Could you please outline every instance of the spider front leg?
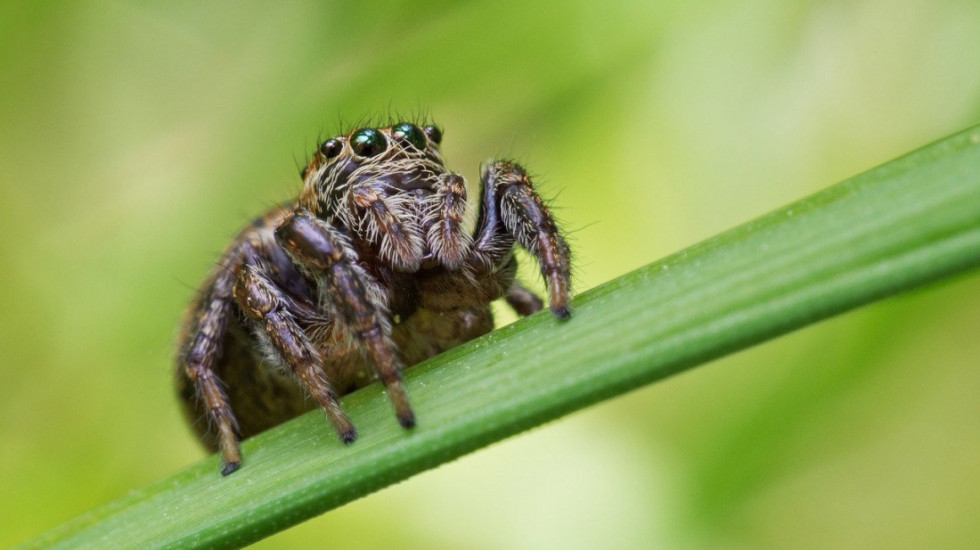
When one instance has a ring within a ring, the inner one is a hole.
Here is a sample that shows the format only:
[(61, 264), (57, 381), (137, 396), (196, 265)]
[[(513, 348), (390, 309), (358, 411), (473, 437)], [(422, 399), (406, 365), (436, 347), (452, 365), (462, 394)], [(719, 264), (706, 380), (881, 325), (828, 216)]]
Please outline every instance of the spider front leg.
[[(570, 273), (570, 250), (561, 235), (550, 212), (542, 199), (533, 188), (530, 178), (522, 167), (509, 161), (495, 161), (486, 168), (481, 177), (482, 195), (474, 242), (474, 261), (485, 269), (493, 269), (507, 259), (515, 240), (536, 257), (548, 289), (551, 312), (559, 319), (567, 319), (570, 315), (568, 304), (571, 292)], [(508, 301), (520, 312), (534, 310), (534, 301), (523, 287), (511, 287), (507, 295)]]
[(347, 237), (324, 221), (318, 219), (304, 209), (299, 209), (283, 220), (276, 230), (276, 239), (306, 275), (317, 283), (321, 303), (333, 313), (336, 320), (365, 351), (368, 358), (374, 365), (378, 376), (385, 385), (400, 424), (407, 429), (415, 425), (415, 417), (401, 382), (401, 366), (391, 336), (391, 324), (376, 282), (357, 264), (357, 257)]
[(234, 289), (234, 295), (240, 309), (264, 335), (282, 363), (288, 367), (306, 390), (321, 406), (343, 442), (349, 445), (357, 436), (355, 428), (338, 403), (338, 396), (330, 384), (324, 371), (321, 357), (297, 322), (293, 310), (293, 300), (284, 294), (264, 271), (259, 263), (245, 265), (241, 268)]

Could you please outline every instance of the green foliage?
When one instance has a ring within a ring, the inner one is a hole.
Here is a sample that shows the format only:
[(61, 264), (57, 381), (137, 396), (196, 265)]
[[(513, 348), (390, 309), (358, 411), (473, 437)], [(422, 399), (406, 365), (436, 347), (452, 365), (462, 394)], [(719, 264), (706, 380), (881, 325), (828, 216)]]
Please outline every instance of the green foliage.
[[(468, 178), (472, 199), (480, 162), (505, 155), (526, 163), (570, 236), (578, 291), (587, 290), (980, 120), (980, 3), (970, 0), (692, 2), (679, 0), (607, 2), (337, 2), (310, 0), (249, 4), (219, 2), (0, 2), (0, 375), (0, 548), (7, 548), (201, 460), (203, 452), (182, 421), (173, 391), (174, 339), (185, 306), (231, 236), (269, 205), (296, 196), (299, 166), (322, 139), (361, 120), (421, 111), (445, 130), (444, 153), (450, 167)], [(866, 307), (585, 410), (551, 428), (519, 436), (257, 542), (256, 549), (316, 548), (617, 549), (646, 548), (973, 549), (980, 538), (980, 415), (977, 411), (980, 304), (980, 272)], [(532, 262), (522, 263), (522, 282), (538, 283)], [(319, 418), (310, 434), (332, 444)], [(513, 319), (504, 305), (497, 310), (498, 327)]]
[(312, 413), (244, 443), (245, 467), (228, 478), (219, 477), (217, 456), (71, 522), (32, 542), (28, 547), (59, 546), (67, 548), (233, 547), (243, 545), (483, 446), (591, 404), (860, 305), (980, 265), (980, 130), (977, 126), (582, 294), (575, 300), (572, 320), (562, 323), (542, 312), (410, 369), (406, 381), (421, 422), (412, 433), (398, 429), (385, 397), (376, 384), (343, 400), (363, 437), (349, 449), (341, 447), (319, 413)]

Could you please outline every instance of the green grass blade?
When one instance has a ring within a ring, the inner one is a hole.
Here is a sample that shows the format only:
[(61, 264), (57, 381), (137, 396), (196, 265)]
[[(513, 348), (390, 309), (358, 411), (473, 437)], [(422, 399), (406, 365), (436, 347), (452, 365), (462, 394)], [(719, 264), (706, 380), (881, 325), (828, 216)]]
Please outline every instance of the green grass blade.
[(980, 131), (978, 127), (943, 140), (764, 217), (582, 294), (574, 302), (574, 318), (562, 324), (545, 313), (527, 318), (413, 368), (405, 377), (420, 423), (409, 433), (398, 428), (389, 404), (376, 385), (347, 397), (344, 404), (363, 435), (352, 447), (343, 448), (320, 413), (312, 413), (244, 443), (244, 468), (230, 477), (220, 477), (214, 456), (176, 475), (80, 517), (29, 543), (27, 547), (102, 548), (223, 548), (241, 546), (493, 442), (601, 400), (860, 305), (980, 265)]

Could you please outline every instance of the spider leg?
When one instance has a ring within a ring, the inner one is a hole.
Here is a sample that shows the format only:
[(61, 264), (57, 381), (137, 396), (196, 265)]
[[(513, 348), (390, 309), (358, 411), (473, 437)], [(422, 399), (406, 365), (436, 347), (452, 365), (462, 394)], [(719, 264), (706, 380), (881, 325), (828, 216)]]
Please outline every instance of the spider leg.
[(232, 290), (235, 279), (234, 272), (244, 259), (241, 251), (233, 251), (223, 269), (218, 270), (209, 291), (193, 310), (193, 337), (177, 356), (184, 374), (193, 386), (198, 397), (205, 405), (209, 422), (217, 428), (217, 442), (223, 456), (224, 464), (222, 474), (227, 475), (237, 470), (241, 463), (237, 434), (238, 424), (223, 390), (221, 381), (213, 369), (222, 352), (222, 343), (230, 320), (234, 314), (235, 305)]
[(374, 365), (378, 376), (385, 385), (400, 424), (407, 429), (415, 425), (415, 417), (401, 382), (401, 366), (391, 336), (391, 325), (384, 302), (376, 283), (357, 263), (357, 256), (346, 236), (325, 222), (316, 218), (304, 209), (298, 209), (282, 221), (276, 231), (277, 240), (306, 274), (317, 283), (322, 304), (333, 312), (336, 319), (365, 351), (368, 358)]
[(365, 213), (358, 223), (348, 223), (348, 227), (358, 227), (367, 239), (373, 241), (380, 239), (380, 251), (383, 258), (390, 261), (401, 270), (411, 272), (416, 271), (423, 255), (423, 240), (416, 222), (416, 216), (413, 207), (412, 197), (399, 194), (388, 196), (385, 190), (379, 186), (357, 186), (351, 192), (351, 199), (357, 210)]
[(530, 178), (522, 167), (509, 161), (496, 161), (486, 167), (481, 177), (482, 197), (475, 235), (473, 261), (484, 269), (492, 269), (508, 258), (515, 240), (536, 257), (549, 292), (550, 309), (557, 318), (564, 319), (570, 316), (568, 305), (571, 292), (570, 275), (570, 250), (560, 234), (553, 218), (543, 200), (533, 188)]
[(267, 341), (283, 364), (287, 365), (305, 389), (321, 406), (343, 442), (347, 444), (352, 443), (357, 437), (355, 428), (340, 406), (337, 395), (326, 377), (321, 358), (291, 312), (294, 302), (284, 294), (264, 271), (260, 263), (250, 264), (241, 267), (233, 290), (235, 299), (242, 312), (257, 327), (263, 331)]
[(457, 174), (450, 173), (440, 177), (434, 187), (434, 193), (428, 197), (422, 227), (427, 227), (426, 242), (438, 261), (451, 270), (459, 269), (470, 250), (472, 236), (464, 230), (464, 220), (467, 212), (466, 181)]

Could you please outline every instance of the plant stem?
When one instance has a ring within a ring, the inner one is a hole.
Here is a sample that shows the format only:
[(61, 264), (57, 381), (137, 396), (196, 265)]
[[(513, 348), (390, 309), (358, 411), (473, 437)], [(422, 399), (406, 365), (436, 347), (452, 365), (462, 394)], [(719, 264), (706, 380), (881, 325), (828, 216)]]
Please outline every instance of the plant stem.
[(344, 404), (362, 436), (351, 448), (341, 446), (320, 412), (311, 413), (243, 443), (244, 468), (227, 478), (220, 477), (218, 457), (210, 458), (174, 476), (82, 516), (29, 543), (27, 547), (102, 548), (228, 548), (244, 545), (488, 444), (596, 402), (855, 307), (980, 265), (980, 126), (948, 138), (580, 295), (573, 303), (573, 319), (561, 323), (543, 311), (410, 369), (405, 380), (420, 422), (412, 432), (400, 429), (378, 384), (344, 398)]

